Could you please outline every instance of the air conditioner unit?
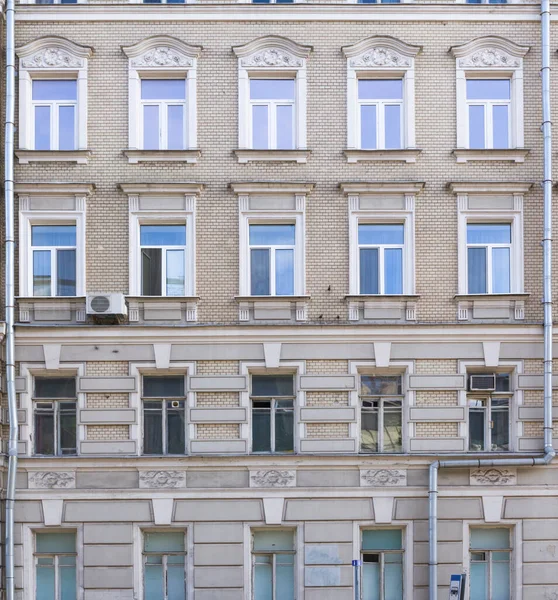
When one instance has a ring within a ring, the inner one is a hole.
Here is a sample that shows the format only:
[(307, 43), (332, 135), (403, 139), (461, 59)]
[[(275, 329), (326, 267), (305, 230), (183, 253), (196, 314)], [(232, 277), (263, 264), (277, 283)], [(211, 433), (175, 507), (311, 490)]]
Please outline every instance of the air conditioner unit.
[(470, 391), (494, 391), (496, 388), (496, 374), (478, 374), (476, 375), (470, 375), (469, 386)]
[(127, 315), (127, 308), (124, 294), (120, 293), (110, 293), (106, 294), (100, 293), (95, 294), (88, 294), (86, 300), (86, 310), (87, 314), (100, 316), (107, 315)]

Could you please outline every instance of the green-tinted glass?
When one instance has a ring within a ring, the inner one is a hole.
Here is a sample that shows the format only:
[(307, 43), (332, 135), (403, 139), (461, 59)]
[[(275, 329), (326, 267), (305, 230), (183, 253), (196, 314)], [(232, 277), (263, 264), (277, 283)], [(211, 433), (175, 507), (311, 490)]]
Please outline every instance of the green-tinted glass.
[(75, 532), (51, 532), (47, 533), (36, 533), (36, 552), (41, 553), (47, 553), (51, 554), (56, 553), (74, 553), (76, 545)]
[(177, 532), (145, 532), (144, 537), (144, 548), (145, 552), (184, 552), (185, 548), (184, 531), (179, 531)]
[(402, 531), (399, 529), (380, 529), (376, 530), (362, 530), (362, 550), (397, 550), (402, 549)]

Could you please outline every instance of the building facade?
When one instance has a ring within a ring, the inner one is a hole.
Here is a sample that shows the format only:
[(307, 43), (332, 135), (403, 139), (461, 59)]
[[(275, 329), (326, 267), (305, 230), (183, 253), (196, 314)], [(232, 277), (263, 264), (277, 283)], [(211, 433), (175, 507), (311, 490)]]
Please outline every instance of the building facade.
[[(543, 229), (539, 5), (474, 5), (445, 2), (389, 4), (296, 3), (285, 5), (199, 2), (199, 4), (60, 3), (16, 5), (17, 90), (16, 193), (17, 242), (17, 384), (20, 431), (16, 524), (16, 589), (20, 600), (185, 600), (423, 600), (428, 597), (428, 466), (437, 458), (539, 457), (543, 447), (542, 239)], [(466, 573), (469, 600), (550, 600), (558, 598), (558, 467), (449, 469), (439, 474), (439, 597), (448, 598), (451, 574)], [(354, 560), (360, 561), (361, 589), (354, 591)], [(558, 32), (553, 30), (552, 49), (558, 51)]]

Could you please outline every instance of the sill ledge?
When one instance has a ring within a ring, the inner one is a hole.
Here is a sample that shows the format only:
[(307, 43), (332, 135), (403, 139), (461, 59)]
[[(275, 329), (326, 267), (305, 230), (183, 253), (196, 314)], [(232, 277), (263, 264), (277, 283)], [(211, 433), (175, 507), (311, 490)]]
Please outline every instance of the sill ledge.
[(496, 301), (500, 299), (505, 300), (523, 300), (531, 296), (529, 293), (508, 293), (504, 294), (458, 294), (454, 296), (455, 300), (465, 301), (484, 300), (490, 301), (492, 300)]
[(374, 150), (352, 149), (346, 149), (344, 152), (348, 163), (368, 162), (377, 161), (389, 161), (396, 162), (415, 163), (417, 158), (422, 151), (421, 149), (416, 149), (388, 149)]
[(180, 162), (192, 164), (196, 163), (201, 155), (201, 151), (197, 149), (179, 150), (148, 150), (129, 149), (123, 150), (123, 154), (127, 157), (130, 164), (136, 164), (142, 162)]
[(287, 162), (306, 163), (311, 151), (307, 149), (283, 150), (251, 149), (238, 149), (233, 151), (237, 157), (239, 163), (245, 163), (257, 161), (276, 162)]
[(15, 152), (20, 164), (28, 164), (32, 162), (74, 162), (78, 164), (87, 164), (92, 154), (90, 150), (69, 150), (65, 151), (49, 150), (18, 150)]
[(170, 302), (195, 302), (199, 300), (200, 296), (141, 296), (127, 295), (124, 297), (128, 300), (137, 301), (154, 302), (152, 303), (161, 302), (165, 303)]
[(283, 301), (288, 302), (302, 302), (310, 300), (311, 296), (307, 295), (297, 296), (279, 296), (236, 296), (235, 299), (238, 302), (279, 302)]
[(395, 301), (399, 300), (404, 301), (415, 301), (420, 299), (420, 295), (407, 294), (391, 295), (369, 295), (364, 294), (360, 295), (346, 295), (345, 299), (349, 301), (361, 301), (372, 302), (376, 301), (380, 302), (385, 301)]
[(518, 148), (513, 148), (511, 149), (456, 149), (452, 152), (456, 158), (456, 163), (465, 163), (471, 161), (505, 161), (519, 163), (523, 163), (530, 151), (528, 149)]

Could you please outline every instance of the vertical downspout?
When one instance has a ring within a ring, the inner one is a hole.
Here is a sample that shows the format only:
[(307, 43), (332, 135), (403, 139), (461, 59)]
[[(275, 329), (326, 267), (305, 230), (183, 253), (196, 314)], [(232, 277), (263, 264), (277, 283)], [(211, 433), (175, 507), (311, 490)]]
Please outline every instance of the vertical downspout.
[(7, 600), (14, 600), (15, 595), (14, 568), (14, 511), (17, 465), (18, 427), (15, 383), (14, 294), (15, 243), (14, 234), (14, 166), (13, 162), (14, 152), (15, 78), (15, 11), (14, 0), (7, 0), (6, 9), (6, 65), (5, 162), (4, 183), (5, 205), (5, 307), (6, 329), (6, 372), (9, 418), (8, 470), (5, 505), (5, 537), (6, 593)]

